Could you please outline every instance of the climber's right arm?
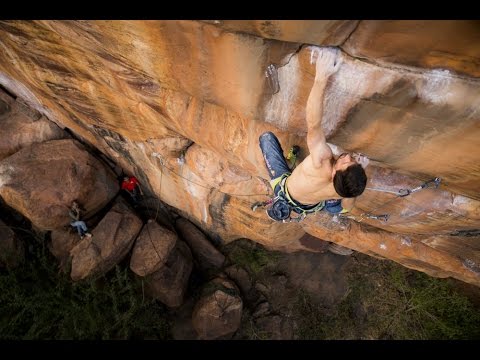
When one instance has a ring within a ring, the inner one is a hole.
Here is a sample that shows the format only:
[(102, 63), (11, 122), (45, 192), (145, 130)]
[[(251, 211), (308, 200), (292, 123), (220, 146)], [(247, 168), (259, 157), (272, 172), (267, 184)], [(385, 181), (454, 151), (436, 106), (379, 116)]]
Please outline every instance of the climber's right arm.
[(322, 166), (322, 162), (331, 158), (332, 154), (330, 147), (326, 144), (326, 138), (322, 127), (323, 109), (325, 90), (329, 77), (339, 70), (341, 60), (338, 49), (317, 49), (316, 72), (314, 82), (308, 99), (306, 108), (307, 136), (307, 143), (313, 162), (314, 166), (318, 167)]

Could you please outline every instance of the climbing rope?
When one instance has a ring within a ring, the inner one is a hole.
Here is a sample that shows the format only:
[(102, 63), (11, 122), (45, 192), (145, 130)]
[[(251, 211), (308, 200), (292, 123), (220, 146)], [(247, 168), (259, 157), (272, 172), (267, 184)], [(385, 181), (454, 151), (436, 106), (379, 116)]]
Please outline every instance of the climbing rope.
[(204, 188), (207, 189), (215, 189), (219, 192), (227, 195), (236, 196), (248, 196), (246, 197), (255, 196), (272, 196), (268, 193), (246, 194), (244, 194), (229, 193), (222, 191), (210, 186), (206, 186), (198, 183), (179, 174), (165, 164), (163, 158), (158, 155), (156, 156), (160, 161), (160, 163), (162, 167), (163, 167), (175, 175), (191, 183)]
[(401, 189), (396, 192), (389, 190), (374, 188), (367, 188), (365, 189), (382, 192), (389, 193), (396, 195), (394, 198), (388, 200), (382, 204), (370, 211), (361, 213), (359, 221), (355, 217), (351, 215), (339, 214), (341, 216), (352, 218), (359, 222), (361, 222), (366, 218), (378, 220), (382, 220), (385, 222), (389, 221), (390, 215), (388, 214), (383, 214), (379, 215), (373, 213), (399, 198), (403, 198), (408, 196), (414, 193), (427, 188), (438, 188), (442, 180), (438, 177), (436, 177), (423, 183), (419, 186), (412, 189)]
[[(428, 188), (439, 188), (442, 178), (436, 177), (431, 179), (412, 189), (401, 189), (397, 191), (367, 187), (366, 190), (376, 191), (380, 192), (389, 193), (396, 196), (393, 198), (388, 200), (372, 210), (362, 213), (358, 218), (350, 214), (338, 214), (339, 216), (349, 218), (361, 223), (365, 218), (387, 222), (390, 218), (390, 214), (374, 214), (380, 209), (399, 198), (405, 198), (421, 190)], [(228, 195), (235, 196), (245, 196), (249, 197), (254, 196), (265, 196), (269, 197), (266, 201), (260, 202), (255, 202), (251, 207), (254, 212), (259, 207), (265, 207), (269, 205), (273, 202), (274, 198), (268, 193), (244, 194), (228, 193), (217, 189), (218, 192)], [(161, 166), (175, 175), (189, 182), (201, 187), (208, 189), (212, 189), (213, 187), (204, 185), (187, 178), (178, 173), (166, 165), (163, 158), (159, 156), (156, 157), (160, 160)], [(298, 151), (296, 154), (292, 147), (287, 155), (287, 160), (293, 161), (293, 167), (295, 164)], [(461, 214), (453, 212), (458, 215), (455, 219), (459, 217), (463, 217), (468, 220), (469, 219)]]

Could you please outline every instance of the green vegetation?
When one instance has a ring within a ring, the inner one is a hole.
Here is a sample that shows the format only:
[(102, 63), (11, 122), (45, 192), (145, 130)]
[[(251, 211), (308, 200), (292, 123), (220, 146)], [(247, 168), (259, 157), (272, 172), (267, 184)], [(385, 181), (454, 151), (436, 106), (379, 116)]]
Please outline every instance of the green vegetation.
[(118, 266), (106, 275), (95, 279), (73, 283), (67, 274), (58, 271), (57, 262), (49, 253), (41, 241), (36, 240), (30, 246), (30, 252), (24, 265), (12, 271), (4, 270), (0, 271), (0, 338), (5, 339), (133, 339), (137, 338), (164, 339), (169, 338), (170, 324), (166, 316), (166, 308), (154, 300), (145, 298), (141, 280), (137, 280), (127, 267)]
[(259, 329), (258, 328), (254, 323), (254, 322), (249, 316), (247, 319), (246, 315), (243, 320), (242, 318), (242, 323), (241, 327), (246, 330), (245, 331), (245, 338), (243, 339), (252, 340), (269, 340), (270, 338), (270, 334), (268, 331)]
[[(0, 269), (0, 339), (170, 339), (172, 325), (168, 308), (159, 302), (145, 296), (144, 283), (129, 270), (126, 261), (104, 276), (73, 283), (67, 273), (59, 271), (57, 262), (45, 247), (46, 239), (40, 239), (31, 232), (27, 238), (23, 230), (24, 240), (28, 252), (24, 264), (14, 270)], [(296, 290), (292, 289), (285, 293), (284, 303), (288, 314), (296, 320), (295, 337), (301, 339), (480, 339), (480, 311), (471, 304), (468, 299), (457, 292), (452, 280), (432, 278), (423, 273), (407, 269), (390, 261), (380, 261), (362, 254), (356, 254), (357, 261), (349, 265), (349, 288), (342, 301), (333, 307), (327, 308), (316, 303), (306, 291), (298, 291), (296, 298), (292, 297)], [(275, 273), (282, 253), (267, 251), (261, 245), (246, 241), (241, 241), (224, 249), (230, 261), (246, 269), (256, 280), (268, 273)], [(243, 331), (247, 339), (266, 339), (271, 335), (267, 330), (258, 328), (249, 313), (253, 310), (246, 307), (242, 323)], [(202, 290), (208, 292), (220, 288), (228, 293), (232, 291), (212, 282)], [(276, 299), (269, 299), (272, 304), (279, 303)]]
[(261, 272), (267, 268), (275, 266), (280, 257), (279, 253), (266, 250), (261, 245), (250, 242), (246, 243), (241, 240), (237, 240), (237, 244), (232, 248), (228, 255), (231, 261), (247, 270), (253, 277), (257, 277)]
[(299, 335), (300, 339), (480, 339), (480, 311), (474, 308), (467, 298), (455, 291), (450, 280), (433, 278), (423, 273), (410, 270), (389, 261), (368, 260), (365, 255), (365, 261), (356, 265), (349, 280), (349, 291), (341, 303), (333, 309), (323, 309), (314, 304), (310, 296), (304, 291), (299, 292), (295, 306), (297, 316), (300, 321)]

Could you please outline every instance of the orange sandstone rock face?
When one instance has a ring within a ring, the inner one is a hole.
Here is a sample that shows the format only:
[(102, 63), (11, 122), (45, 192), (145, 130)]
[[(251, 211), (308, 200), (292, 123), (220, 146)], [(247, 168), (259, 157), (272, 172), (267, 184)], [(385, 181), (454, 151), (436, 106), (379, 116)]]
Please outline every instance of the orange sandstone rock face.
[(442, 68), (447, 68), (460, 74), (478, 78), (480, 74), (480, 68), (478, 64), (480, 53), (480, 29), (478, 21), (433, 20), (427, 21), (411, 20), (407, 21), (403, 20), (392, 21), (383, 20), (379, 21), (361, 21), (356, 29), (345, 43), (345, 50), (357, 57), (373, 59), (382, 63), (401, 64), (429, 69)]
[(231, 31), (247, 33), (269, 39), (274, 39), (289, 42), (306, 43), (320, 45), (339, 46), (344, 42), (358, 25), (359, 20), (326, 20), (322, 21), (314, 20), (210, 20), (205, 22), (215, 25), (223, 29)]
[[(226, 242), (245, 237), (257, 241), (270, 248), (288, 251), (303, 249), (318, 250), (311, 240), (312, 236), (370, 254), (385, 257), (436, 276), (449, 276), (480, 285), (479, 254), (474, 245), (480, 225), (479, 159), (480, 149), (478, 121), (480, 102), (478, 22), (469, 21), (361, 21), (0, 21), (0, 84), (33, 106), (42, 114), (62, 127), (67, 127), (97, 148), (125, 170), (138, 176), (143, 186), (211, 235), (219, 236)], [(346, 150), (362, 152), (373, 159), (368, 171), (368, 188), (358, 200), (350, 219), (336, 220), (319, 213), (302, 223), (273, 223), (263, 211), (252, 212), (250, 208), (255, 201), (265, 200), (271, 192), (265, 167), (258, 145), (258, 138), (264, 130), (277, 133), (285, 152), (295, 143), (302, 147), (301, 161), (307, 154), (305, 107), (315, 74), (312, 53), (322, 46), (340, 46), (344, 64), (329, 81), (326, 91), (323, 124), (329, 143)], [(399, 189), (416, 187), (435, 176), (442, 179), (441, 188), (424, 190), (392, 201)], [(4, 185), (7, 167), (1, 167), (0, 194), (5, 198), (13, 190)], [(388, 222), (367, 218), (368, 213), (391, 215)], [(47, 227), (54, 226), (37, 216), (31, 218)], [(19, 208), (29, 212), (28, 207), (16, 201)], [(459, 235), (464, 245), (458, 246)]]

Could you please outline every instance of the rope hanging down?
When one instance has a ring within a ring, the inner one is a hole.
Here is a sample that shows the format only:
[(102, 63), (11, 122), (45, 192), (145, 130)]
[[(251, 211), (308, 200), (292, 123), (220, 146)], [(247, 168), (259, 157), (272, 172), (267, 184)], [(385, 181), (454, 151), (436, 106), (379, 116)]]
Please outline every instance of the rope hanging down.
[(206, 189), (216, 189), (217, 192), (232, 196), (236, 196), (240, 197), (243, 196), (247, 197), (260, 196), (270, 196), (270, 194), (268, 193), (256, 193), (244, 194), (228, 193), (220, 190), (214, 187), (210, 186), (203, 185), (196, 182), (183, 176), (167, 166), (165, 163), (165, 159), (158, 154), (155, 156), (158, 160), (159, 158), (160, 165), (171, 173), (193, 184)]

